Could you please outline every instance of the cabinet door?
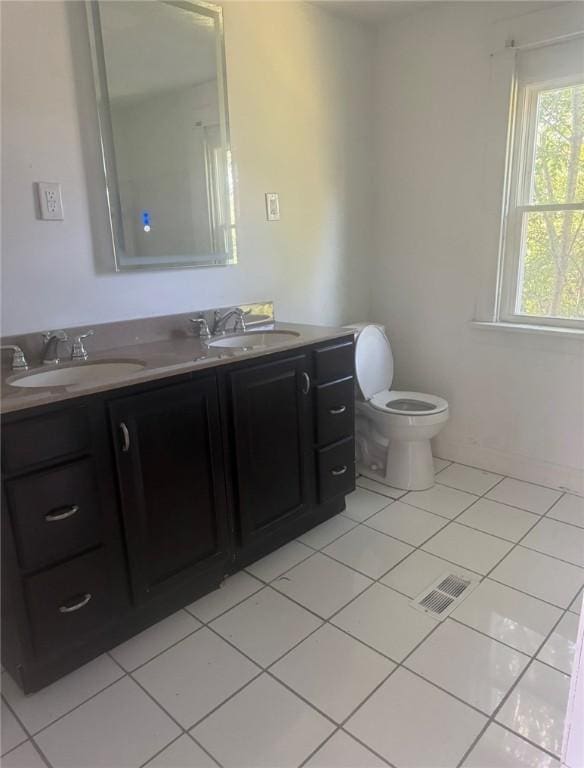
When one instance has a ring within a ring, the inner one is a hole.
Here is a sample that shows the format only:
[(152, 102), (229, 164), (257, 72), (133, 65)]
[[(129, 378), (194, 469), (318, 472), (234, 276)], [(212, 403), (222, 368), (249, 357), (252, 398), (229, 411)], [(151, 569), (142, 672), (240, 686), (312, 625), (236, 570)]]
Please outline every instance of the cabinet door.
[(242, 543), (247, 544), (253, 538), (268, 532), (284, 520), (304, 512), (312, 502), (314, 483), (314, 472), (311, 451), (311, 397), (306, 354), (302, 354), (234, 372), (230, 374), (235, 453), (237, 496)]
[(228, 554), (225, 488), (216, 379), (212, 376), (124, 398), (109, 404), (115, 442), (123, 513), (135, 598), (139, 599), (197, 575)]

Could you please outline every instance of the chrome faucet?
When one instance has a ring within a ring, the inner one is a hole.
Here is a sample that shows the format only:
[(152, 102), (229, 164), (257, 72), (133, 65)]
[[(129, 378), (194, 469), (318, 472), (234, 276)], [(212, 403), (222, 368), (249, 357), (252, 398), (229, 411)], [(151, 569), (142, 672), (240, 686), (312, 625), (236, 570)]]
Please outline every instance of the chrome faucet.
[(94, 335), (94, 331), (90, 329), (82, 333), (74, 335), (71, 356), (71, 360), (88, 360), (88, 355), (83, 342), (86, 338)]
[(22, 371), (26, 371), (28, 368), (28, 363), (24, 354), (20, 346), (16, 345), (1, 345), (0, 350), (9, 350), (13, 352), (11, 368), (13, 372)]
[(41, 364), (48, 365), (58, 364), (60, 362), (59, 351), (59, 343), (70, 340), (64, 330), (58, 330), (56, 331), (51, 331), (43, 334), (45, 345)]
[(211, 333), (209, 329), (206, 319), (202, 316), (190, 319), (190, 322), (194, 325), (199, 327), (199, 337), (203, 340), (207, 340), (211, 337)]
[(226, 324), (231, 317), (235, 317), (237, 318), (234, 330), (240, 330), (246, 332), (245, 315), (250, 312), (244, 312), (241, 308), (237, 307), (236, 308), (229, 310), (222, 314), (216, 310), (214, 314), (214, 319), (211, 333), (213, 336), (222, 333), (222, 334), (226, 333)]

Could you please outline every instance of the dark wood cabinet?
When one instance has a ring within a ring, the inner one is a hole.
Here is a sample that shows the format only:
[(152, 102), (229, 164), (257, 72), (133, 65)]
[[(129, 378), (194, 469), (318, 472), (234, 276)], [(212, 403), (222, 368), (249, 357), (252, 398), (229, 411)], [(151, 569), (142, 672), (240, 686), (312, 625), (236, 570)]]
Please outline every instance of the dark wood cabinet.
[(27, 692), (40, 688), (219, 586), (224, 577), (282, 545), (344, 509), (344, 495), (354, 487), (353, 346), (350, 336), (239, 361), (235, 358), (215, 368), (128, 387), (2, 416), (3, 477), (2, 482), (2, 664)]
[(234, 460), (235, 495), (239, 533), (243, 545), (269, 534), (270, 530), (288, 518), (301, 515), (314, 502), (314, 465), (312, 459), (312, 398), (309, 359), (305, 353), (232, 371), (229, 375), (229, 391), (231, 402)]
[(228, 528), (216, 379), (214, 375), (141, 394), (136, 394), (111, 402), (109, 407), (116, 455), (123, 521), (125, 527), (133, 592), (136, 600), (140, 601), (180, 581), (196, 578), (197, 573), (228, 557)]

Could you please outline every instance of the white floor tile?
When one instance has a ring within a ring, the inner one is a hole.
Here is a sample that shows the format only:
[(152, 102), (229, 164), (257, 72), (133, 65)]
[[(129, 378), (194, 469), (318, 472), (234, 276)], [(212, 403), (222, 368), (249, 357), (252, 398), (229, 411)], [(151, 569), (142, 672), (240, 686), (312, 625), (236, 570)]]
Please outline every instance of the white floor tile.
[(4, 754), (28, 739), (26, 733), (7, 706), (2, 701), (0, 718), (1, 722), (0, 754)]
[(530, 666), (501, 709), (496, 717), (497, 720), (530, 741), (559, 756), (561, 750), (564, 722), (569, 690), (569, 677), (535, 660)]
[(423, 491), (410, 491), (402, 500), (406, 503), (425, 510), (442, 516), (451, 519), (455, 517), (477, 500), (476, 496), (440, 484), (436, 484), (430, 489)]
[(584, 527), (584, 497), (566, 494), (549, 510), (547, 516), (551, 518), (582, 527)]
[(394, 765), (410, 768), (450, 768), (456, 766), (486, 722), (486, 718), (477, 712), (404, 669), (399, 669), (383, 684), (346, 724), (345, 729), (367, 744)]
[(183, 727), (190, 727), (259, 672), (259, 668), (209, 630), (203, 628), (154, 659), (134, 673), (137, 680)]
[(284, 576), (273, 583), (274, 588), (323, 617), (328, 618), (371, 584), (371, 580), (349, 568), (317, 552), (313, 557), (298, 565)]
[(579, 616), (581, 611), (583, 599), (581, 591), (574, 599), (572, 603), (570, 604), (569, 611)]
[(252, 575), (268, 583), (286, 571), (313, 554), (312, 549), (297, 541), (292, 541), (258, 561), (248, 566), (247, 569)]
[(116, 765), (131, 768), (138, 767), (180, 734), (180, 729), (129, 677), (125, 677), (45, 730), (36, 737), (38, 745), (55, 768), (111, 768)]
[(312, 529), (299, 538), (300, 542), (316, 549), (320, 549), (326, 546), (339, 537), (353, 528), (357, 523), (343, 515), (339, 514)]
[(420, 545), (448, 523), (446, 519), (399, 501), (395, 502), (368, 519), (366, 525), (415, 546)]
[(162, 620), (125, 642), (119, 645), (110, 652), (116, 661), (125, 669), (129, 671), (133, 670), (167, 648), (201, 627), (201, 623), (185, 611), (179, 611), (167, 618)]
[(543, 518), (528, 534), (522, 542), (523, 546), (566, 561), (584, 568), (584, 530), (552, 519)]
[(442, 471), (436, 479), (438, 483), (481, 496), (484, 494), (503, 478), (496, 474), (475, 468), (454, 463)]
[(324, 625), (272, 667), (271, 673), (338, 723), (342, 722), (389, 674), (396, 666), (374, 651), (330, 625)]
[(29, 732), (33, 734), (86, 700), (116, 680), (123, 676), (123, 671), (107, 655), (102, 655), (80, 668), (33, 694), (25, 695), (18, 686), (6, 672), (2, 674), (2, 693), (12, 708)]
[(348, 735), (342, 731), (337, 731), (313, 756), (305, 765), (305, 768), (387, 768), (387, 764)]
[(405, 490), (396, 488), (385, 484), (373, 479), (360, 475), (357, 481), (357, 485), (361, 488), (366, 489), (393, 499), (397, 499), (403, 496), (406, 492)]
[(244, 571), (240, 571), (224, 581), (220, 588), (201, 598), (188, 606), (187, 610), (203, 622), (208, 622), (225, 612), (263, 587), (263, 583), (259, 581)]
[(438, 628), (406, 661), (407, 667), (489, 715), (495, 710), (529, 661), (528, 657), (468, 628), (447, 619)]
[(492, 723), (487, 729), (463, 764), (463, 768), (560, 768), (560, 764), (553, 758), (496, 723)]
[(487, 498), (524, 509), (540, 515), (544, 514), (561, 495), (561, 492), (530, 483), (510, 478), (506, 478), (487, 494)]
[(451, 464), (453, 462), (437, 457), (433, 457), (434, 472), (436, 474), (440, 472)]
[(540, 661), (544, 662), (571, 676), (576, 647), (578, 626), (579, 620), (577, 616), (571, 613), (566, 613), (540, 652), (537, 657)]
[(214, 621), (211, 625), (218, 633), (259, 664), (264, 667), (269, 665), (318, 627), (323, 622), (311, 613), (269, 587), (266, 587)]
[(295, 768), (327, 738), (334, 728), (333, 724), (276, 681), (266, 675), (262, 675), (192, 730), (194, 737), (226, 768)]
[(563, 608), (568, 606), (584, 583), (584, 573), (582, 569), (543, 554), (518, 546), (498, 565), (490, 575), (491, 578)]
[(365, 489), (358, 486), (355, 490), (346, 497), (346, 508), (342, 514), (356, 522), (362, 522), (386, 506), (391, 503), (391, 499), (386, 496), (381, 495)]
[(380, 584), (375, 584), (347, 606), (333, 619), (333, 623), (374, 648), (398, 662), (402, 661), (423, 638), (436, 627), (436, 621), (423, 613), (409, 606), (409, 599)]
[(465, 569), (455, 566), (451, 563), (421, 550), (417, 550), (411, 554), (382, 578), (381, 582), (412, 598), (414, 598), (443, 574), (454, 572), (463, 576), (469, 576), (476, 578), (477, 574)]
[(46, 765), (30, 741), (26, 742), (3, 757), (1, 762), (2, 768), (46, 768)]
[(491, 570), (502, 557), (512, 548), (513, 544), (453, 522), (422, 546), (424, 550), (469, 569), (484, 574)]
[(538, 521), (539, 517), (530, 512), (486, 499), (480, 499), (457, 518), (457, 522), (496, 536), (515, 542), (519, 541)]
[(391, 537), (362, 525), (355, 528), (325, 548), (323, 552), (370, 577), (376, 579), (384, 574), (412, 551), (412, 547)]
[(534, 655), (561, 615), (560, 609), (486, 578), (452, 613), (453, 618), (527, 654)]
[(217, 768), (218, 764), (201, 749), (193, 740), (190, 736), (185, 734), (178, 739), (145, 765), (144, 768)]

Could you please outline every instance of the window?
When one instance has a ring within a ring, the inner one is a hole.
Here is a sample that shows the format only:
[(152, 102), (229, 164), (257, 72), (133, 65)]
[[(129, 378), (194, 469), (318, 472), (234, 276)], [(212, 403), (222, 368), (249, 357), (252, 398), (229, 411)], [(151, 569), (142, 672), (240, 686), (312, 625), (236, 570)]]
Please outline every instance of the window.
[(579, 38), (570, 42), (548, 46), (518, 54), (512, 155), (510, 165), (499, 313), (499, 319), (504, 321), (584, 328), (584, 93), (583, 40)]

